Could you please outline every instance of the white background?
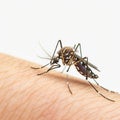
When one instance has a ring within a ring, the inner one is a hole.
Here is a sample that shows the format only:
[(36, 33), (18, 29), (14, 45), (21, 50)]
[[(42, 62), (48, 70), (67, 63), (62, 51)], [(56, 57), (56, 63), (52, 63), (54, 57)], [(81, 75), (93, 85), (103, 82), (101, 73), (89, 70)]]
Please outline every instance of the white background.
[[(120, 61), (120, 43), (119, 45), (120, 37), (120, 5), (119, 0), (0, 0), (0, 52), (5, 53), (19, 57), (28, 60), (42, 64), (48, 63), (49, 62), (39, 58), (36, 56), (38, 55), (45, 57), (47, 56), (41, 49), (39, 45), (39, 41), (45, 49), (47, 50), (51, 55), (53, 51), (58, 40), (61, 39), (63, 43), (63, 45), (72, 46), (75, 44), (80, 43), (82, 44), (82, 48), (83, 56), (87, 56), (92, 63), (99, 67), (102, 72), (93, 71), (97, 74), (99, 74), (100, 78), (98, 78), (98, 82), (109, 89), (114, 90), (120, 92)], [(82, 78), (82, 76), (74, 70), (73, 66), (73, 72), (69, 74), (74, 74), (78, 77)]]

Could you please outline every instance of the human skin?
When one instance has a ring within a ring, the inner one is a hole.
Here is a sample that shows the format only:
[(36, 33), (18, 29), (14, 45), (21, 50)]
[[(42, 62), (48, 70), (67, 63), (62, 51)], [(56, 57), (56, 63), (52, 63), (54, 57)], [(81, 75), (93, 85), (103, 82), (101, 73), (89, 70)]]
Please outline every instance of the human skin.
[[(106, 96), (116, 101), (117, 102), (112, 102), (105, 99), (95, 92), (93, 88), (89, 85), (87, 81), (76, 78), (72, 76), (70, 76), (66, 77), (66, 74), (62, 74), (62, 73), (54, 71), (51, 71), (46, 74), (38, 76), (37, 74), (42, 72), (46, 70), (46, 67), (45, 69), (41, 69), (35, 70), (36, 69), (31, 69), (31, 66), (37, 67), (40, 66), (34, 63), (23, 60), (10, 56), (4, 54), (0, 54), (0, 120), (120, 120), (120, 96), (118, 93), (114, 93), (108, 92), (96, 86), (99, 90), (102, 93)], [(68, 78), (70, 83), (73, 94), (71, 95), (68, 90), (66, 83), (66, 82), (67, 77)]]

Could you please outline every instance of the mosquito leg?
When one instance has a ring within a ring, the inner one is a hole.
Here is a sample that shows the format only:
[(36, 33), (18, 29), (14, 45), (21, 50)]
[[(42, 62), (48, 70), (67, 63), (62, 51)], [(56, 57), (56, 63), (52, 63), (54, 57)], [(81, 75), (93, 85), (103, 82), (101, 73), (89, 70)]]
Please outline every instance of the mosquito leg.
[(81, 44), (79, 43), (78, 42), (77, 47), (75, 44), (76, 49), (75, 47), (75, 53), (77, 50), (79, 46), (80, 57), (82, 58), (82, 53)]
[(40, 67), (43, 68), (49, 65), (51, 63), (49, 63), (43, 66)]
[(60, 72), (63, 73), (66, 68), (66, 66), (64, 66), (63, 70)]
[(49, 66), (49, 63), (45, 65), (39, 68), (40, 67), (30, 67), (33, 69), (40, 69), (46, 67), (48, 64)]
[(52, 56), (50, 63), (51, 64), (53, 59), (58, 46), (60, 44), (61, 49), (62, 47), (62, 41), (60, 40), (59, 39), (56, 45), (55, 49)]
[(53, 65), (46, 71), (42, 73), (37, 74), (37, 75), (41, 75), (46, 73), (52, 70), (60, 67), (60, 65), (58, 63), (57, 65)]
[[(107, 91), (109, 91), (109, 90), (99, 85), (97, 81), (94, 79), (93, 79), (96, 84), (100, 87)], [(88, 58), (89, 57), (84, 57), (85, 58), (82, 58), (87, 60), (86, 62), (88, 68)], [(88, 76), (87, 75), (87, 71), (86, 74), (86, 80)], [(111, 92), (115, 93), (112, 91), (111, 91)]]
[(71, 89), (70, 86), (70, 82), (68, 80), (68, 76), (67, 78), (67, 82), (66, 82), (68, 89), (71, 95), (72, 94), (73, 94)]
[(70, 69), (71, 65), (70, 64), (66, 72), (68, 72)]
[(116, 93), (113, 91), (111, 91), (107, 89), (100, 85), (99, 84), (95, 79), (93, 79), (96, 84), (100, 87), (109, 92)]
[(88, 82), (97, 93), (104, 98), (112, 102), (116, 102), (115, 101), (107, 97), (100, 93), (90, 81), (88, 81)]
[[(68, 89), (71, 94), (73, 94), (72, 91), (70, 87), (70, 83), (68, 78), (68, 74), (67, 77), (67, 83), (66, 81)], [(68, 72), (70, 69), (71, 65), (70, 65), (67, 70), (66, 72)]]
[[(70, 79), (67, 79), (67, 86), (70, 93), (73, 94), (71, 88), (70, 89), (70, 84), (68, 80)], [(70, 66), (69, 64), (69, 66), (66, 72), (68, 72), (69, 71), (71, 66), (72, 65), (76, 63), (74, 61), (73, 64), (72, 62)]]
[[(110, 101), (115, 102), (115, 101), (105, 96), (97, 90), (93, 84), (89, 81), (88, 80), (87, 69), (86, 71), (86, 79), (88, 82), (97, 93), (104, 98)], [(83, 59), (87, 59), (86, 65), (88, 69), (88, 57), (84, 57)], [(96, 82), (98, 81), (95, 81), (97, 85), (100, 85)]]
[[(88, 57), (85, 57), (82, 59), (86, 59), (86, 64), (88, 70)], [(95, 79), (93, 79), (96, 84), (106, 90), (107, 90), (107, 89), (99, 85)], [(86, 71), (86, 81), (88, 79), (87, 70)], [(108, 91), (109, 91), (109, 90), (108, 89)]]
[(41, 69), (37, 67), (33, 67), (31, 66), (32, 69)]

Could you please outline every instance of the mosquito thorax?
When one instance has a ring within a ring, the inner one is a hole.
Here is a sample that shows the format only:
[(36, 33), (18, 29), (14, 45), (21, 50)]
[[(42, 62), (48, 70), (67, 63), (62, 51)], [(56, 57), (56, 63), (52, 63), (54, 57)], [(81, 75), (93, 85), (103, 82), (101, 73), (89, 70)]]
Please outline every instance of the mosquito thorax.
[(65, 47), (61, 48), (58, 52), (58, 54), (60, 57), (62, 59), (61, 57), (65, 57), (63, 58), (68, 57), (74, 55), (74, 53), (73, 48), (69, 47)]
[(62, 61), (64, 65), (71, 65), (71, 62), (73, 62), (74, 54), (73, 48), (69, 47), (64, 47), (62, 48), (58, 51), (58, 55), (59, 57)]

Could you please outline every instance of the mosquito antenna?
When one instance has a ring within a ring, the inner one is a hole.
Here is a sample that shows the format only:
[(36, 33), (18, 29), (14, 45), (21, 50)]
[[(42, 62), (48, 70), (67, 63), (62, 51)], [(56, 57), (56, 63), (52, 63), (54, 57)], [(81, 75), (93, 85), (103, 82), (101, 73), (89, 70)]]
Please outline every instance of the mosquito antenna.
[(43, 47), (39, 41), (39, 44), (42, 50), (51, 58), (51, 56)]
[(51, 58), (43, 57), (42, 57), (38, 55), (36, 56), (42, 59), (46, 59), (51, 60)]

